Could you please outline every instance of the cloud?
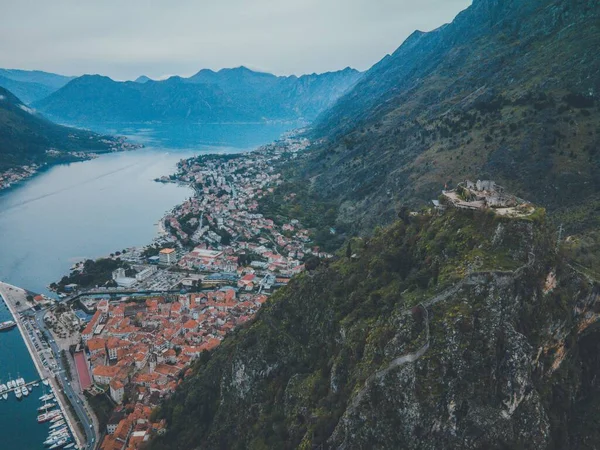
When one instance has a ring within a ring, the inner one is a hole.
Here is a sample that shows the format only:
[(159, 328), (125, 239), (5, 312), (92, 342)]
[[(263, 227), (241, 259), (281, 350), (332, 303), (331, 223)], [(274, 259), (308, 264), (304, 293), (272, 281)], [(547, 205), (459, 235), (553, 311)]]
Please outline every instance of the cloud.
[(132, 79), (143, 73), (157, 79), (168, 73), (191, 74), (202, 68), (217, 68), (247, 65), (280, 74), (319, 72), (351, 66), (364, 70), (395, 49), (415, 29), (430, 30), (452, 20), (455, 15), (470, 4), (470, 0), (283, 0), (105, 0), (94, 2), (75, 0), (0, 0), (0, 67), (39, 69), (77, 75), (84, 73), (102, 73), (117, 79)]

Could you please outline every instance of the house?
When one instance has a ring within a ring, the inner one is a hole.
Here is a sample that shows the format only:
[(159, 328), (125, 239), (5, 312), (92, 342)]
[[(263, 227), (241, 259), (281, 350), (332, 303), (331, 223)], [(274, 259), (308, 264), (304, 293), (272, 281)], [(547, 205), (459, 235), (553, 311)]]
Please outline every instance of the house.
[(110, 385), (110, 395), (113, 400), (117, 403), (121, 403), (123, 401), (124, 395), (124, 384), (119, 380), (115, 379), (110, 382), (109, 387)]

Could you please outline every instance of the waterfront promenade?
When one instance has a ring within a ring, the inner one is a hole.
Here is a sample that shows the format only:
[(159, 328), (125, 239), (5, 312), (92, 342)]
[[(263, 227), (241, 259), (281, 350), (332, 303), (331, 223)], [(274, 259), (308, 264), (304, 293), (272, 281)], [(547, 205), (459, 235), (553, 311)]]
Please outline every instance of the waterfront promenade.
[(85, 448), (82, 444), (85, 440), (81, 435), (80, 429), (74, 425), (75, 421), (67, 405), (60, 386), (55, 378), (41, 363), (40, 355), (35, 351), (34, 346), (29, 335), (25, 329), (21, 317), (21, 313), (31, 308), (26, 300), (27, 292), (20, 288), (10, 285), (6, 283), (0, 282), (0, 296), (13, 316), (25, 344), (28, 350), (41, 379), (47, 379), (52, 387), (59, 407), (63, 414), (78, 447)]

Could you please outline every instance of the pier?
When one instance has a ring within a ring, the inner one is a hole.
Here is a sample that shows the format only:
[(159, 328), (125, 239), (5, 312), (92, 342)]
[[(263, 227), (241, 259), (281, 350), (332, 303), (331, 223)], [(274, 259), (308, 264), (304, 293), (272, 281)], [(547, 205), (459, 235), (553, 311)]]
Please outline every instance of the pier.
[[(19, 390), (23, 387), (27, 387), (35, 385), (35, 384), (43, 382), (43, 381), (47, 379), (41, 379), (33, 381), (29, 382), (26, 382), (25, 384), (12, 388), (8, 388), (7, 386), (7, 390), (2, 391), (5, 393), (10, 393), (16, 391), (17, 389)], [(1, 391), (0, 394), (2, 393)]]

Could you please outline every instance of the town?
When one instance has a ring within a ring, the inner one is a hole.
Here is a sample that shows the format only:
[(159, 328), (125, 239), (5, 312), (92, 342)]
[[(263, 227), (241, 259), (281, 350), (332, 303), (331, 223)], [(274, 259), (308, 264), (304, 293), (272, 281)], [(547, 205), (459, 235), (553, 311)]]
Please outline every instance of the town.
[[(237, 326), (249, 321), (273, 292), (305, 269), (303, 262), (310, 258), (329, 258), (333, 256), (312, 245), (309, 231), (294, 217), (279, 225), (259, 212), (259, 201), (282, 183), (282, 177), (273, 167), (273, 163), (283, 157), (292, 157), (310, 144), (306, 139), (289, 137), (246, 154), (230, 155), (205, 155), (181, 161), (176, 174), (156, 181), (189, 184), (194, 190), (194, 195), (168, 213), (159, 223), (160, 234), (151, 245), (140, 248), (130, 248), (114, 253), (107, 259), (119, 265), (110, 272), (105, 283), (90, 286), (67, 282), (69, 278), (53, 285), (69, 308), (52, 307), (54, 313), (46, 316), (46, 322), (70, 351), (77, 383), (93, 405), (99, 398), (110, 399), (112, 414), (104, 419), (106, 436), (99, 447), (105, 450), (138, 448), (154, 434), (165, 431), (165, 422), (153, 421), (152, 412), (162, 399), (171, 394), (187, 375), (191, 363), (221, 343), (225, 336)], [(80, 263), (73, 267), (72, 274), (85, 274), (86, 264)]]

